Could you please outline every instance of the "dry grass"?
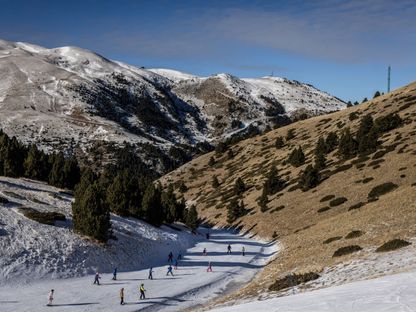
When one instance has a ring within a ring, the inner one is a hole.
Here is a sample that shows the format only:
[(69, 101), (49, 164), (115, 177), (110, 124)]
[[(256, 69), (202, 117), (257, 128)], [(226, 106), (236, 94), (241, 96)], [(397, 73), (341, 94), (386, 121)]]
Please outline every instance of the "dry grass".
[[(260, 291), (267, 290), (273, 282), (287, 275), (295, 269), (299, 272), (320, 272), (323, 268), (359, 257), (365, 257), (370, 253), (369, 247), (379, 246), (395, 237), (416, 237), (416, 101), (408, 98), (416, 98), (416, 82), (369, 102), (338, 112), (305, 120), (271, 131), (266, 134), (240, 142), (232, 147), (235, 157), (228, 159), (226, 153), (221, 157), (216, 157), (217, 165), (207, 166), (213, 152), (202, 156), (161, 178), (162, 184), (183, 180), (188, 187), (184, 195), (187, 200), (196, 204), (201, 217), (215, 225), (226, 226), (226, 208), (230, 199), (222, 198), (222, 194), (233, 187), (234, 182), (239, 176), (252, 187), (242, 195), (246, 208), (256, 212), (237, 220), (246, 230), (258, 224), (251, 232), (265, 238), (272, 238), (273, 233), (278, 233), (280, 243), (283, 248), (276, 259), (268, 264), (259, 276), (249, 285), (237, 293), (224, 299), (254, 296)], [(385, 133), (380, 140), (382, 144), (378, 150), (385, 152), (341, 161), (334, 152), (328, 155), (327, 178), (314, 189), (304, 192), (296, 187), (299, 174), (313, 159), (313, 150), (319, 136), (325, 136), (331, 131), (341, 133), (336, 123), (348, 125), (353, 133), (357, 130), (360, 119), (349, 121), (349, 115), (355, 111), (360, 117), (370, 113), (374, 118), (397, 112), (404, 121), (403, 126)], [(269, 197), (269, 212), (261, 213), (257, 201), (261, 193), (265, 175), (272, 165), (276, 166), (281, 176), (288, 181), (286, 188), (278, 194)], [(354, 229), (359, 229), (367, 234), (354, 238), (354, 244), (364, 248), (361, 252), (333, 258), (334, 251), (346, 245), (343, 239), (322, 244), (331, 237), (343, 237)], [(284, 162), (292, 150), (301, 145), (306, 156), (306, 164), (296, 168)], [(389, 191), (369, 200), (368, 196), (372, 189), (387, 182), (398, 186)], [(284, 137), (293, 128), (296, 135), (281, 148), (276, 149), (273, 145), (277, 137)], [(320, 213), (316, 212), (321, 208), (328, 205), (331, 200), (344, 197), (349, 200)], [(214, 174), (222, 183), (216, 191), (210, 186)], [(190, 171), (191, 167), (202, 172), (194, 177)], [(281, 206), (285, 208), (272, 213), (268, 213)], [(266, 139), (270, 147), (263, 150)], [(372, 161), (377, 161), (376, 165), (368, 166)], [(216, 199), (216, 205), (208, 205)]]

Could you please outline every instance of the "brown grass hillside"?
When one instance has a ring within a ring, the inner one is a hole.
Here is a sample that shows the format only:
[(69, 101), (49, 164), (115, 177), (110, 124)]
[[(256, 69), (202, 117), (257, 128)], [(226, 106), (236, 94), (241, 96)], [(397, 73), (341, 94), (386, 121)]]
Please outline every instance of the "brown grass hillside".
[[(243, 200), (246, 208), (252, 211), (233, 223), (262, 237), (277, 237), (283, 249), (255, 281), (239, 294), (246, 296), (268, 288), (275, 280), (291, 272), (321, 272), (323, 268), (358, 257), (365, 257), (384, 242), (396, 238), (410, 238), (416, 236), (416, 82), (360, 105), (338, 112), (305, 120), (238, 143), (230, 147), (234, 156), (230, 157), (228, 150), (219, 156), (212, 152), (198, 158), (161, 178), (162, 184), (173, 183), (178, 186), (183, 180), (188, 190), (183, 194), (187, 201), (195, 204), (201, 217), (217, 226), (227, 226), (227, 207), (234, 196), (233, 186), (240, 176), (248, 189), (238, 198)], [(339, 134), (348, 126), (353, 134), (357, 131), (361, 117), (369, 113), (374, 119), (391, 113), (398, 113), (403, 120), (402, 126), (381, 135), (380, 145), (375, 153), (342, 161), (335, 150), (327, 156), (327, 167), (320, 173), (326, 178), (316, 187), (305, 192), (296, 187), (299, 174), (309, 164), (313, 163), (315, 146), (319, 137), (326, 137), (330, 130)], [(277, 166), (279, 176), (286, 181), (286, 188), (269, 197), (268, 210), (262, 213), (256, 200), (261, 196), (265, 176), (273, 165)], [(289, 153), (300, 145), (306, 156), (306, 163), (298, 168), (286, 163)], [(387, 183), (397, 185), (389, 192), (374, 199), (369, 199), (369, 193), (375, 187)], [(360, 252), (334, 258), (333, 254), (338, 248), (356, 244), (364, 249)], [(275, 148), (276, 137), (285, 137), (290, 129), (294, 129), (295, 137), (285, 142), (284, 148)], [(211, 186), (214, 174), (221, 184), (216, 190)], [(344, 238), (350, 231), (361, 231), (361, 236), (352, 234), (352, 238)], [(334, 198), (345, 198), (342, 204), (330, 203)], [(350, 121), (350, 113), (356, 113), (359, 118)], [(341, 238), (326, 244), (322, 242), (335, 237)], [(210, 165), (210, 157), (215, 158), (215, 163)]]

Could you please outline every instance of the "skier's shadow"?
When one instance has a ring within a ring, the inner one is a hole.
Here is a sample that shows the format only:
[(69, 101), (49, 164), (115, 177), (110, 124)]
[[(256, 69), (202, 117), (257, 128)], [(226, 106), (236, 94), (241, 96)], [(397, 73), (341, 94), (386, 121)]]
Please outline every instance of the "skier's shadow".
[(170, 304), (160, 301), (152, 301), (145, 299), (145, 300), (138, 302), (126, 302), (125, 305), (140, 305), (144, 304), (155, 305), (172, 306), (172, 304)]
[(120, 285), (125, 284), (127, 283), (115, 282), (112, 282), (108, 283), (100, 283), (100, 287), (102, 284), (102, 286), (115, 285)]
[(80, 306), (95, 305), (100, 303), (96, 302), (88, 302), (86, 303), (76, 303), (60, 304), (55, 304), (51, 305), (51, 307), (68, 306)]

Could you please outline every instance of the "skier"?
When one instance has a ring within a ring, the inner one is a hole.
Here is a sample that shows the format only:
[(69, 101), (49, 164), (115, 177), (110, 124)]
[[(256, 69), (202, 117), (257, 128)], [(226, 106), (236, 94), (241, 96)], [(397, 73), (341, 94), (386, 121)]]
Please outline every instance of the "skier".
[(181, 252), (180, 251), (177, 257), (178, 260), (181, 260), (182, 258)]
[(212, 267), (212, 265), (210, 261), (209, 260), (208, 265), (207, 272), (213, 272)]
[(98, 272), (96, 272), (94, 280), (94, 281), (93, 285), (94, 284), (100, 285), (99, 279), (102, 277), (100, 277)]
[(113, 276), (112, 280), (117, 280), (117, 268), (114, 268), (113, 272)]
[(52, 290), (49, 292), (48, 298), (48, 302), (47, 306), (51, 306), (53, 301), (54, 289), (50, 289)]
[(152, 276), (153, 270), (152, 269), (154, 268), (150, 267), (149, 272), (148, 279), (153, 280), (153, 274)]
[(173, 254), (171, 251), (168, 256), (168, 262), (173, 262)]
[(206, 235), (206, 239), (209, 240), (210, 236), (209, 232), (207, 232)]
[(124, 305), (124, 288), (121, 288), (120, 293), (120, 305)]
[(242, 255), (245, 256), (245, 248), (243, 245), (242, 250)]
[(172, 266), (170, 265), (169, 264), (168, 269), (166, 276), (170, 275), (168, 274), (170, 273), (172, 277), (173, 275)]
[(144, 284), (142, 283), (139, 289), (140, 291), (140, 300), (145, 299), (145, 291), (146, 291), (144, 287)]
[(205, 247), (203, 250), (203, 255), (206, 256), (207, 256), (207, 251)]
[(175, 260), (174, 269), (177, 270), (178, 268), (178, 259)]
[(231, 254), (231, 245), (229, 244), (227, 248), (227, 254)]

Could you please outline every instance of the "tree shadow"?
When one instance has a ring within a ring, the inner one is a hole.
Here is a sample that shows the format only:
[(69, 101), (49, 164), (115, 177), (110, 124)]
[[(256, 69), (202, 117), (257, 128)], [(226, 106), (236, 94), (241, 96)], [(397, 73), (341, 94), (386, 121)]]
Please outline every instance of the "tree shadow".
[(2, 301), (0, 301), (0, 303), (18, 303), (19, 301), (4, 300)]

